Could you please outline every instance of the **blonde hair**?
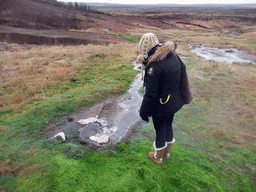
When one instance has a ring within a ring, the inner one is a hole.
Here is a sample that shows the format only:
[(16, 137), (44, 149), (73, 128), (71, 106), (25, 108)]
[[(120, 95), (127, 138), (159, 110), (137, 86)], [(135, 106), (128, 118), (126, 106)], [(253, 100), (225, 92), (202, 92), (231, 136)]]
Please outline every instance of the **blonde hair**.
[[(139, 53), (140, 53), (137, 58), (136, 61), (138, 63), (143, 63), (143, 61), (149, 50), (158, 44), (159, 44), (159, 41), (157, 37), (152, 33), (147, 33), (145, 34), (141, 37), (141, 38), (139, 42)], [(143, 64), (141, 69), (142, 71), (142, 79), (143, 77)]]
[(157, 37), (152, 33), (147, 33), (145, 34), (141, 37), (141, 38), (139, 42), (139, 50), (140, 54), (144, 55), (145, 56), (146, 56), (149, 50), (156, 45), (159, 44), (159, 41)]

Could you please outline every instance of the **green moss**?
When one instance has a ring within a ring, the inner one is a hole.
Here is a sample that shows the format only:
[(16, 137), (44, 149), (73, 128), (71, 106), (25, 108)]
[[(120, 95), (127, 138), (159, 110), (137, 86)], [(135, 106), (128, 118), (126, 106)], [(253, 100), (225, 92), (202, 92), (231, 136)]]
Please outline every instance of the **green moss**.
[(109, 32), (106, 33), (108, 34), (116, 36), (119, 36), (124, 39), (134, 42), (139, 42), (140, 41), (140, 37), (135, 37), (127, 35), (120, 34)]
[(181, 148), (177, 143), (173, 147), (170, 160), (164, 159), (164, 163), (160, 165), (157, 164), (147, 157), (148, 152), (153, 149), (152, 143), (141, 140), (135, 140), (129, 143), (119, 143), (111, 155), (104, 152), (84, 153), (82, 159), (69, 159), (63, 155), (57, 155), (52, 157), (49, 162), (49, 168), (41, 175), (28, 176), (18, 179), (17, 184), (17, 190), (21, 191), (29, 189), (33, 189), (37, 186), (45, 186), (39, 191), (81, 191), (85, 190), (92, 191), (203, 191), (207, 190), (214, 191), (234, 191), (242, 189), (246, 189), (246, 191), (253, 191), (250, 180), (245, 177), (242, 179), (240, 174), (231, 172), (224, 172), (220, 171), (217, 163), (210, 162), (205, 154), (200, 151), (189, 148)]

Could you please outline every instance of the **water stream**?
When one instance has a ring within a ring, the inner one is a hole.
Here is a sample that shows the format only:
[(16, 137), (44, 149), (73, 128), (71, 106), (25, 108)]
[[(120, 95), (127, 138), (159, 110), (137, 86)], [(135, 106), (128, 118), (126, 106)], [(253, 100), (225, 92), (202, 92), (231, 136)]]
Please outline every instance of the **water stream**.
[[(102, 146), (103, 145), (115, 144), (125, 137), (130, 130), (137, 125), (142, 121), (139, 115), (138, 111), (140, 107), (142, 100), (142, 95), (139, 94), (138, 90), (142, 87), (143, 83), (141, 79), (141, 73), (138, 73), (131, 84), (129, 89), (127, 93), (119, 97), (112, 99), (106, 100), (88, 108), (86, 108), (71, 116), (70, 117), (75, 120), (71, 122), (66, 123), (66, 124), (55, 129), (50, 133), (49, 137), (52, 137), (59, 133), (66, 135), (72, 135), (76, 138), (80, 138), (80, 142), (93, 144)], [(134, 62), (134, 69), (138, 70), (139, 65)]]
[(220, 62), (226, 62), (230, 64), (255, 64), (256, 62), (256, 56), (234, 48), (223, 49), (225, 48), (219, 48), (207, 47), (203, 45), (202, 45), (198, 47), (194, 47), (190, 45), (189, 46), (190, 48), (193, 53), (207, 60), (214, 60)]

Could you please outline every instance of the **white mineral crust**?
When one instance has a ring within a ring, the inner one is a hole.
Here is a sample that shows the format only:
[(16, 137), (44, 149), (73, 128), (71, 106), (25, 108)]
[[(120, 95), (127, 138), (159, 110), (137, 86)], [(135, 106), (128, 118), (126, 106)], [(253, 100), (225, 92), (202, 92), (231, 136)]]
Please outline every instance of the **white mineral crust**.
[(89, 117), (91, 118), (83, 119), (82, 119), (78, 121), (77, 122), (83, 125), (86, 125), (92, 123), (99, 123), (102, 127), (106, 127), (107, 125), (107, 121), (104, 119), (98, 119), (95, 117)]
[(96, 142), (100, 144), (104, 144), (109, 142), (109, 137), (106, 135), (99, 136), (95, 135), (97, 136), (91, 136), (89, 139)]
[(98, 122), (98, 119), (94, 117), (89, 117), (91, 118), (83, 119), (82, 119), (77, 122), (83, 125), (86, 125), (90, 123), (93, 123)]

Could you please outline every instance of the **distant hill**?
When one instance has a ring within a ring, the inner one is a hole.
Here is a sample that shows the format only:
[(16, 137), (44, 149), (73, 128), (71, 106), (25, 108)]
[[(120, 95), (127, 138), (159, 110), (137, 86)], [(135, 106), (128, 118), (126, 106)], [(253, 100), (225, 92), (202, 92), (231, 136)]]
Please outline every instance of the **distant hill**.
[(90, 7), (85, 4), (71, 3), (67, 4), (59, 2), (56, 0), (0, 0), (1, 7), (0, 8), (0, 24), (16, 27), (19, 27), (33, 29), (70, 29), (68, 28), (80, 29), (78, 15), (88, 15), (88, 11), (89, 12), (93, 11)]
[(256, 3), (252, 4), (246, 4), (248, 3), (240, 4), (125, 4), (107, 3), (87, 3), (87, 5), (95, 9), (114, 8), (148, 8), (146, 7), (155, 8), (189, 8), (187, 7), (195, 8), (199, 7), (204, 8), (216, 8), (235, 9), (241, 9), (245, 8), (248, 9), (252, 9), (256, 8)]
[(99, 3), (84, 3), (70, 2), (66, 3), (55, 0), (0, 0), (0, 25), (5, 25), (13, 27), (17, 27), (31, 29), (60, 29), (64, 30), (73, 29), (83, 29), (98, 26), (93, 22), (97, 21), (92, 17), (103, 19), (107, 15), (111, 16), (116, 15), (123, 15), (133, 17), (157, 20), (164, 22), (167, 22), (163, 19), (185, 19), (189, 18), (196, 19), (227, 19), (239, 21), (250, 21), (256, 23), (256, 4), (231, 4), (225, 5), (217, 4), (189, 5), (167, 4), (142, 5)]

